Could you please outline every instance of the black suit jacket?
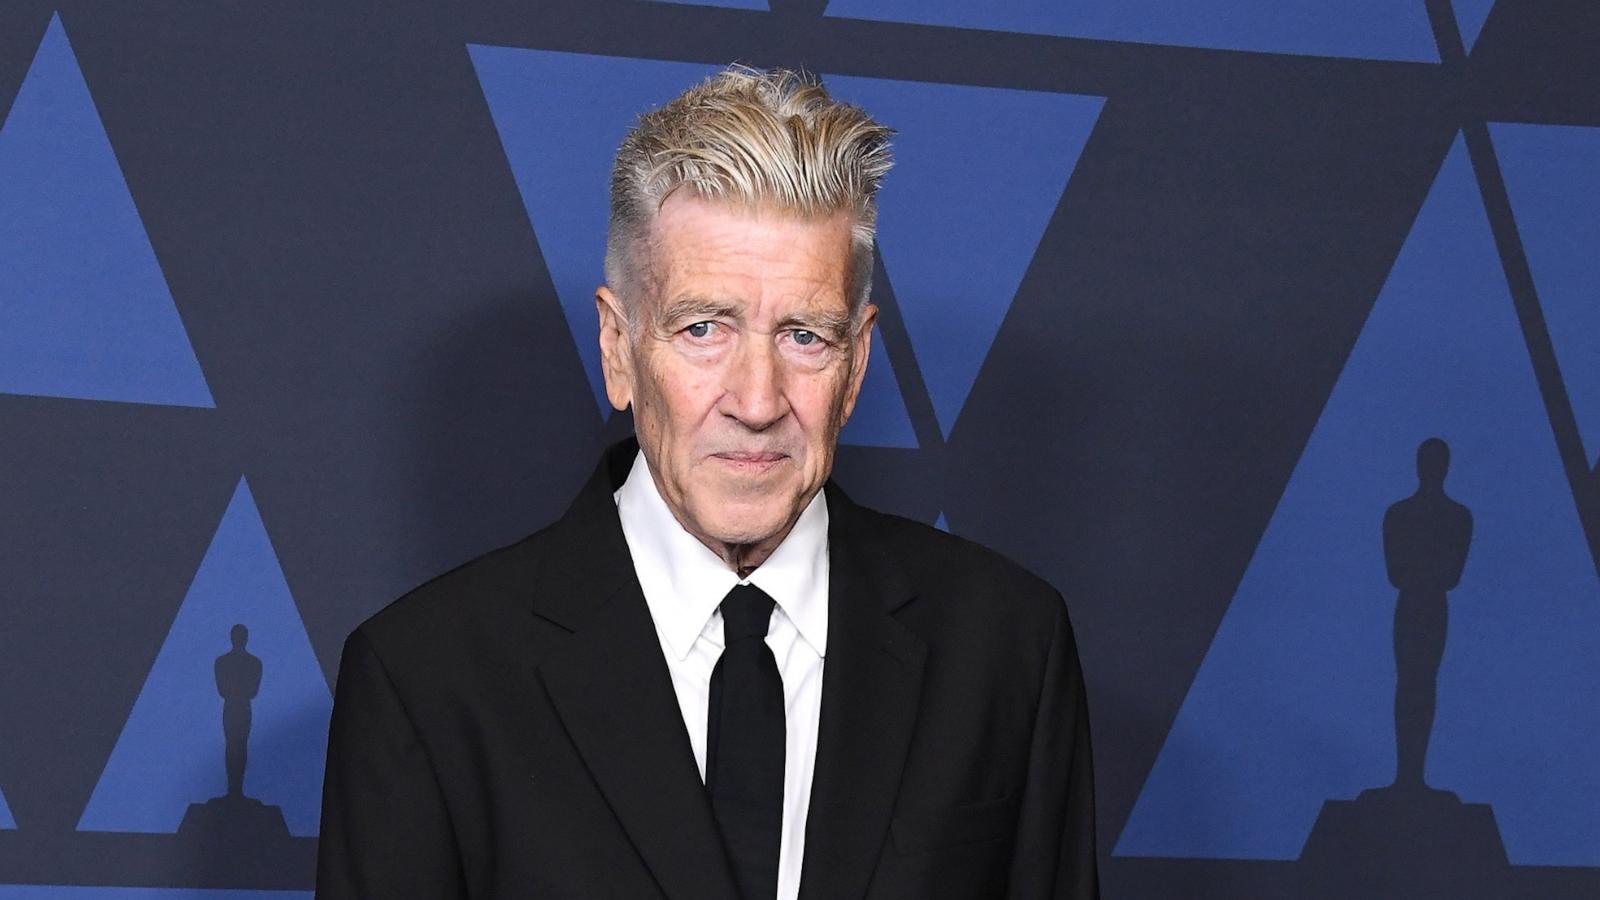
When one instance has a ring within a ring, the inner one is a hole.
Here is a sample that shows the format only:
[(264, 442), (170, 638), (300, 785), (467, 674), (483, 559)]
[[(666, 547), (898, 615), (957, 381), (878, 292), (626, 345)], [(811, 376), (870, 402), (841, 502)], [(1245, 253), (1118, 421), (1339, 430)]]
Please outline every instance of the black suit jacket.
[[(637, 449), (631, 441), (612, 449), (562, 520), (527, 539), (479, 558), (410, 592), (362, 624), (345, 643), (330, 732), (317, 877), (318, 898), (530, 898), (738, 900), (644, 596), (637, 581), (612, 497)], [(829, 484), (830, 606), (819, 733), (802, 871), (801, 898), (1096, 898), (1097, 892), (1090, 745), (1080, 666), (1063, 602), (1049, 585), (990, 551), (923, 525), (858, 507)]]

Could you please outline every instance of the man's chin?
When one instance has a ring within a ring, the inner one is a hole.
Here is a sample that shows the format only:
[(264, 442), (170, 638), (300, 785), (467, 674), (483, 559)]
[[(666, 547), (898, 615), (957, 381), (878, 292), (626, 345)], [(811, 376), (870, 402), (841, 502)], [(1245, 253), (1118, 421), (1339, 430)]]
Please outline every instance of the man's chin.
[(724, 545), (741, 546), (757, 545), (769, 541), (789, 527), (789, 509), (777, 510), (762, 508), (741, 511), (738, 501), (728, 501), (710, 510), (706, 516), (700, 518), (703, 533), (712, 540)]
[(743, 547), (760, 545), (776, 537), (783, 529), (786, 523), (780, 522), (770, 526), (726, 525), (720, 523), (709, 533), (713, 540), (723, 545)]

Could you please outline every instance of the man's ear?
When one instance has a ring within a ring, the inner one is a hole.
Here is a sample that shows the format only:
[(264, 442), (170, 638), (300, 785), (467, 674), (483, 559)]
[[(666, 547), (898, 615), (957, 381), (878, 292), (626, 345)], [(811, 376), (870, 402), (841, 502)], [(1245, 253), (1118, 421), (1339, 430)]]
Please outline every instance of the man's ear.
[(878, 310), (876, 306), (867, 302), (862, 308), (858, 317), (858, 324), (851, 345), (851, 380), (843, 403), (841, 425), (850, 418), (859, 395), (869, 359), (874, 326)]
[(596, 306), (599, 319), (599, 337), (602, 367), (607, 396), (615, 410), (625, 410), (631, 404), (633, 396), (633, 376), (629, 326), (619, 298), (606, 286), (602, 285), (596, 289)]

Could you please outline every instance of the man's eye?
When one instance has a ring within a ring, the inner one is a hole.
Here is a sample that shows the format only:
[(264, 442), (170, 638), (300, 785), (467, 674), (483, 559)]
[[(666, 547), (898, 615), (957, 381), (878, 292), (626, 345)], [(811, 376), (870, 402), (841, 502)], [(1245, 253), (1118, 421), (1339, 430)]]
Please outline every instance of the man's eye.
[(801, 329), (797, 329), (792, 332), (792, 336), (795, 342), (801, 346), (808, 346), (812, 345), (820, 339), (816, 333)]
[(704, 338), (711, 332), (714, 323), (708, 322), (697, 322), (687, 327), (685, 330), (691, 337), (698, 338)]

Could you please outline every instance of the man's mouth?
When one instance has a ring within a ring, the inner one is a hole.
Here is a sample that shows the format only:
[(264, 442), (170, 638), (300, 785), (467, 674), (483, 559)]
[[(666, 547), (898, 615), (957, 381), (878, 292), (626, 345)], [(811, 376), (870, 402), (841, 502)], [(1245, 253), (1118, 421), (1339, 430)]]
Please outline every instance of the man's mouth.
[(726, 451), (712, 454), (712, 456), (735, 470), (750, 473), (760, 473), (768, 470), (789, 458), (787, 454), (773, 451)]

